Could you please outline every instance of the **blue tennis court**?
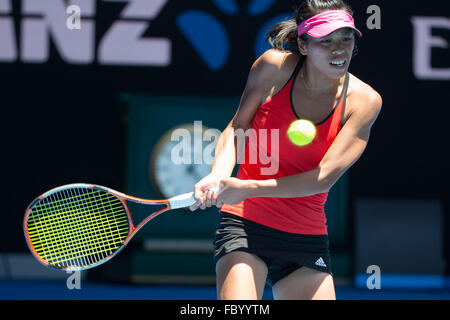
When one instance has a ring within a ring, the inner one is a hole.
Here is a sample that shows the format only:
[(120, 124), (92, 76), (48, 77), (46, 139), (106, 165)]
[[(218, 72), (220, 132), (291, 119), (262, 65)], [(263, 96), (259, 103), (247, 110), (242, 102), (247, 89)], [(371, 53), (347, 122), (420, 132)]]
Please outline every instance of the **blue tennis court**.
[[(216, 300), (215, 286), (161, 285), (130, 285), (97, 283), (82, 283), (80, 289), (68, 290), (64, 281), (1, 280), (0, 283), (0, 299), (5, 300)], [(357, 289), (349, 285), (337, 285), (336, 290), (337, 300), (450, 300), (450, 290), (446, 289), (431, 289), (425, 290), (413, 289), (405, 290), (393, 289), (379, 290)], [(270, 289), (266, 288), (263, 298), (263, 300), (269, 300), (273, 299)]]

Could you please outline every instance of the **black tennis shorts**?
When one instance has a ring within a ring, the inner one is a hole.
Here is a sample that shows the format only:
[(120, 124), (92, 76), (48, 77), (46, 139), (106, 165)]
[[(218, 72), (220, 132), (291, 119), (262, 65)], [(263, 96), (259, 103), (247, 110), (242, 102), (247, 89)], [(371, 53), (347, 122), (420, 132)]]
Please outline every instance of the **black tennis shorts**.
[(313, 269), (332, 274), (330, 263), (328, 235), (304, 235), (285, 232), (262, 225), (241, 217), (223, 212), (216, 231), (214, 241), (215, 257), (214, 255), (215, 264), (222, 256), (234, 251), (244, 251), (255, 255), (262, 259), (266, 264), (268, 268), (268, 272), (267, 283), (272, 286), (277, 282), (299, 268), (305, 266)]

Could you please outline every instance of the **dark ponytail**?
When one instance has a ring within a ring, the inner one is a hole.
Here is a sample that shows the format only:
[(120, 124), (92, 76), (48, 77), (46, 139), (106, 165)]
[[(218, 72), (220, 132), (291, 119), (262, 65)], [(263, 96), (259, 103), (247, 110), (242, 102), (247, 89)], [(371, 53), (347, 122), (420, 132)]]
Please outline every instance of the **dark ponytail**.
[[(272, 28), (268, 30), (266, 34), (268, 42), (276, 49), (293, 51), (298, 52), (297, 40), (298, 30), (298, 24), (321, 12), (329, 10), (346, 10), (350, 15), (354, 15), (350, 6), (346, 4), (343, 0), (305, 0), (294, 9), (296, 15), (290, 19), (275, 24)], [(308, 35), (304, 34), (300, 38), (306, 41)]]

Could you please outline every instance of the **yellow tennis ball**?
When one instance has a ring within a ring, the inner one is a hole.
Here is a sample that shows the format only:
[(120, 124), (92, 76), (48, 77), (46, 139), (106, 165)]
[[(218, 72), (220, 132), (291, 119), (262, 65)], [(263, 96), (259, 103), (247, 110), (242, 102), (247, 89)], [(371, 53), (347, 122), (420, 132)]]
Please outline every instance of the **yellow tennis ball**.
[(316, 130), (315, 126), (311, 121), (303, 119), (293, 121), (290, 125), (287, 132), (289, 138), (291, 142), (298, 146), (303, 146), (307, 145), (312, 142), (316, 134)]

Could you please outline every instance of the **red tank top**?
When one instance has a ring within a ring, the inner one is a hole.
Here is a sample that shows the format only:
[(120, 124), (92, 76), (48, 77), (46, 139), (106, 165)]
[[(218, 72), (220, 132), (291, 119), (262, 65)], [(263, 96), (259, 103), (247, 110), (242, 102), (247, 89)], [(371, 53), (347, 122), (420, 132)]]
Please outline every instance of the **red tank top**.
[[(236, 178), (259, 180), (274, 179), (297, 174), (315, 169), (331, 145), (340, 130), (345, 107), (345, 103), (349, 77), (347, 72), (343, 88), (339, 99), (332, 111), (324, 120), (316, 124), (316, 137), (309, 145), (300, 147), (293, 144), (286, 135), (289, 124), (298, 119), (292, 104), (292, 94), (294, 83), (304, 59), (301, 58), (289, 80), (281, 90), (268, 101), (261, 105), (253, 118), (246, 141), (245, 150), (239, 162), (240, 166)], [(249, 198), (236, 205), (223, 205), (221, 211), (231, 213), (272, 228), (287, 232), (299, 234), (327, 234), (326, 218), (324, 208), (328, 192), (305, 197), (287, 198), (271, 198), (265, 197)]]

